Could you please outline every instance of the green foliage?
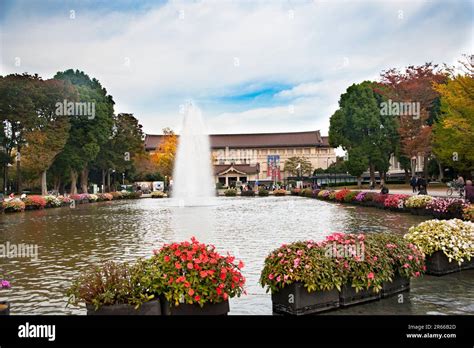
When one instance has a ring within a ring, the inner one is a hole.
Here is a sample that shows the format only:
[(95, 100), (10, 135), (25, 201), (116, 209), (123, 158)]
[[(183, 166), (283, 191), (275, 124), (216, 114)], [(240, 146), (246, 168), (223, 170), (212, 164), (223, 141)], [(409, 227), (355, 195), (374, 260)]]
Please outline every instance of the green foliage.
[(262, 197), (266, 197), (269, 196), (269, 191), (263, 188), (260, 188), (258, 192), (258, 196)]
[(237, 190), (233, 188), (228, 188), (230, 189), (227, 189), (224, 193), (225, 196), (229, 197), (233, 197), (237, 195)]
[[(312, 166), (310, 161), (305, 157), (294, 156), (289, 158), (285, 161), (284, 170), (284, 171), (289, 173), (294, 176), (300, 176), (311, 175), (312, 171)], [(298, 169), (299, 164), (300, 168)]]

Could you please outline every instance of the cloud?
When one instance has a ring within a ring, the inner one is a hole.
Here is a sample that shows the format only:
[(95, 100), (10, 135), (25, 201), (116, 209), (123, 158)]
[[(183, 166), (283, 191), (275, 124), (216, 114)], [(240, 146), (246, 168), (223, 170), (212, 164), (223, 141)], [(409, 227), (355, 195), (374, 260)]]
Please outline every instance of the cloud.
[[(335, 111), (340, 93), (352, 83), (377, 78), (381, 70), (429, 61), (451, 63), (470, 49), (471, 28), (470, 7), (468, 2), (415, 1), (407, 2), (390, 1), (382, 3), (369, 1), (291, 2), (284, 1), (250, 2), (224, 1), (169, 2), (134, 10), (127, 0), (112, 8), (104, 8), (102, 3), (79, 6), (80, 2), (72, 2), (76, 7), (75, 18), (71, 20), (68, 6), (55, 9), (54, 2), (44, 6), (41, 11), (27, 11), (33, 4), (27, 1), (11, 5), (1, 21), (2, 74), (26, 71), (50, 78), (59, 70), (78, 68), (99, 79), (116, 101), (116, 112), (135, 112), (148, 132), (159, 132), (163, 127), (180, 123), (179, 104), (192, 98), (201, 106), (211, 128), (226, 132), (235, 130), (251, 132), (257, 129), (280, 130), (327, 129), (329, 116)], [(271, 91), (273, 85), (279, 87), (262, 97), (259, 91)], [(15, 66), (15, 57), (21, 58), (21, 66)], [(294, 114), (288, 114), (289, 104), (294, 106)]]

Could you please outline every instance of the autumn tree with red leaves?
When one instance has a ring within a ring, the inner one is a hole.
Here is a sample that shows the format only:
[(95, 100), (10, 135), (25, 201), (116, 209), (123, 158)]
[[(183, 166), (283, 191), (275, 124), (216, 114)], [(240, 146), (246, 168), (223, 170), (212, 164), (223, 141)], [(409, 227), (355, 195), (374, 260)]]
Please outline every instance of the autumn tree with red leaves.
[[(400, 154), (410, 158), (420, 155), (424, 157), (424, 175), (427, 176), (428, 170), (428, 160), (432, 153), (432, 125), (436, 120), (439, 113), (439, 101), (440, 95), (434, 88), (434, 84), (444, 84), (447, 80), (447, 74), (430, 62), (419, 66), (409, 66), (404, 70), (392, 69), (382, 72), (381, 77), (381, 91), (385, 96), (393, 101), (400, 102), (411, 102), (419, 103), (419, 115), (407, 114), (399, 116)], [(416, 170), (412, 168), (412, 175)]]

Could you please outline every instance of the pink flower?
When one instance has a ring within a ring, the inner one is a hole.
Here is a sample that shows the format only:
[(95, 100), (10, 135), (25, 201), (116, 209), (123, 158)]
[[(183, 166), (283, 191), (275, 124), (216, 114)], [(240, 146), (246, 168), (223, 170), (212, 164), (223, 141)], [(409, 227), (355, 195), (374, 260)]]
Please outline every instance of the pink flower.
[(374, 279), (374, 274), (375, 273), (371, 272), (367, 275), (368, 279)]
[(282, 257), (283, 255), (284, 254), (280, 252), (279, 254), (278, 252), (278, 257)]
[(406, 263), (402, 266), (405, 268), (409, 268), (411, 266), (407, 263)]
[(268, 278), (271, 280), (274, 279), (274, 275), (273, 274), (269, 274)]
[(418, 277), (420, 276), (420, 272), (418, 270), (416, 273), (415, 271), (415, 276)]
[(287, 281), (289, 277), (288, 275), (284, 275), (284, 281)]
[(301, 256), (303, 253), (303, 251), (302, 250), (298, 250), (297, 253), (297, 255)]
[(275, 279), (279, 282), (281, 281), (281, 276), (279, 276)]
[(411, 255), (409, 255), (408, 258), (408, 260), (413, 260), (413, 256)]

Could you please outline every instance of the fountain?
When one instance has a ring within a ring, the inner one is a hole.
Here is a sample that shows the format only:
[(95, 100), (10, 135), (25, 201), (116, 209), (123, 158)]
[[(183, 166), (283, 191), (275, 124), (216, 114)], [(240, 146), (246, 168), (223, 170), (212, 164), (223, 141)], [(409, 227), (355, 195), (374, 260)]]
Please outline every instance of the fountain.
[(180, 206), (200, 206), (212, 204), (212, 198), (215, 197), (215, 191), (211, 167), (211, 156), (209, 136), (204, 123), (200, 109), (190, 102), (185, 106), (185, 114), (182, 128), (180, 134), (173, 176), (173, 182), (172, 195), (174, 203)]

